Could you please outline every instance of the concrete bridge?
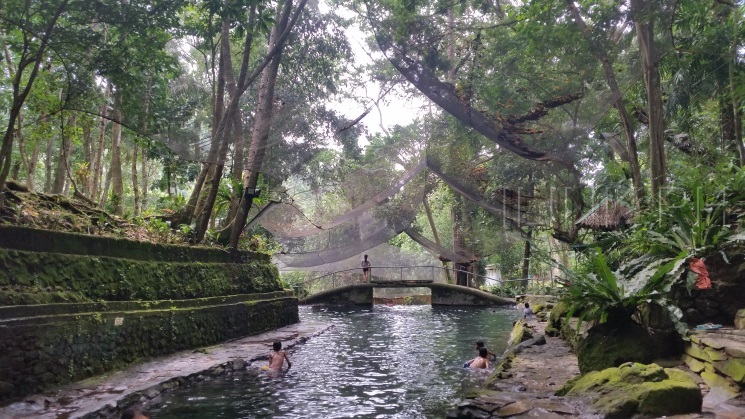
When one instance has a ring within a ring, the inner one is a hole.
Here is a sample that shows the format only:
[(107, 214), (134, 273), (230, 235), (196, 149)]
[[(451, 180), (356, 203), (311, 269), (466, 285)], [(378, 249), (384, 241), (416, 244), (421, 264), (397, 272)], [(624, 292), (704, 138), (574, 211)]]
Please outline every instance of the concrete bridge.
[(307, 305), (316, 304), (343, 305), (373, 305), (373, 292), (375, 288), (398, 288), (425, 287), (431, 289), (431, 300), (433, 306), (481, 306), (504, 305), (515, 305), (515, 299), (500, 297), (490, 293), (473, 288), (457, 285), (418, 280), (378, 281), (374, 280), (368, 283), (345, 285), (318, 293), (299, 300), (299, 304)]

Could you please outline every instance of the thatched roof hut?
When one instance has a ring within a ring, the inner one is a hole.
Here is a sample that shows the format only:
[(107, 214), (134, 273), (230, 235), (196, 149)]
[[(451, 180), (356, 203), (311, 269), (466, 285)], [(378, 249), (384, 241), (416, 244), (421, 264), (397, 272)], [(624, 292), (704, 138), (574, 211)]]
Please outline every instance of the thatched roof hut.
[(579, 227), (602, 231), (611, 231), (631, 224), (632, 209), (624, 205), (608, 199), (603, 199), (593, 210), (586, 214), (579, 220), (576, 223)]

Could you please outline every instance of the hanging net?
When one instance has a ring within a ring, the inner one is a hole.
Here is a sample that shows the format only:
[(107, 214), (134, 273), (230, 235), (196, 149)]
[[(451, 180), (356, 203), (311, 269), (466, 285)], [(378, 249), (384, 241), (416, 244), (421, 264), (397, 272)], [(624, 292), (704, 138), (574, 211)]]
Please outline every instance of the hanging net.
[[(411, 24), (419, 31), (393, 38), (398, 23), (381, 3), (371, 2), (366, 6), (380, 48), (401, 76), (432, 100), (435, 109), (409, 128), (399, 128), (385, 135), (385, 141), (369, 146), (364, 158), (350, 159), (335, 144), (347, 144), (364, 134), (362, 128), (322, 107), (304, 113), (312, 99), (280, 85), (273, 129), (258, 161), (249, 158), (251, 114), (244, 115), (243, 141), (230, 136), (217, 143), (213, 133), (173, 128), (154, 136), (182, 159), (229, 166), (257, 167), (271, 187), (269, 204), (253, 208), (248, 228), (263, 227), (282, 247), (275, 259), (282, 270), (330, 270), (350, 266), (356, 268), (362, 254), (379, 248), (402, 234), (428, 251), (429, 262), (470, 263), (500, 251), (510, 242), (526, 240), (532, 229), (570, 228), (578, 218), (572, 211), (583, 204), (565, 191), (579, 186), (578, 166), (595, 164), (602, 155), (626, 165), (631, 157), (613, 110), (629, 92), (643, 92), (649, 63), (640, 59), (617, 62), (613, 68), (616, 86), (612, 90), (594, 46), (614, 57), (623, 40), (631, 44), (634, 28), (627, 18), (611, 22), (612, 30), (589, 27), (587, 34), (573, 25), (575, 12), (591, 24), (604, 16), (594, 16), (595, 10), (562, 10), (565, 20), (538, 13), (534, 19), (546, 19), (544, 42), (528, 33), (518, 33), (509, 25), (489, 25), (484, 17), (501, 13), (487, 5), (478, 13), (449, 15), (442, 13), (424, 13), (434, 7), (421, 2), (413, 6), (422, 17)], [(675, 16), (674, 1), (654, 0), (635, 19), (655, 19), (657, 27), (669, 27)], [(427, 197), (443, 188), (453, 209), (448, 219), (434, 220), (426, 205)], [(657, 31), (653, 63), (659, 63), (673, 47), (673, 31)], [(550, 35), (552, 30), (573, 32), (578, 44), (563, 49), (565, 56), (558, 56), (559, 46)], [(643, 145), (647, 134), (644, 109), (636, 109), (634, 117), (641, 121), (636, 140)], [(534, 56), (524, 54), (516, 42), (533, 42)], [(378, 263), (391, 257), (386, 251), (375, 255)], [(249, 91), (246, 101), (255, 100), (255, 91)], [(464, 28), (462, 34), (453, 34), (452, 27)]]

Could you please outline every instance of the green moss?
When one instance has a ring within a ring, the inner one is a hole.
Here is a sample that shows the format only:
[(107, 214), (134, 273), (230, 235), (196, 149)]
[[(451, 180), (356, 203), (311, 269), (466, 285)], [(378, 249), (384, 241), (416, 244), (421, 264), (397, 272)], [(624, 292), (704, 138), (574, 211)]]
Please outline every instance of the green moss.
[(685, 372), (675, 369), (664, 369), (655, 364), (646, 365), (637, 363), (629, 363), (617, 368), (610, 368), (600, 371), (596, 371), (570, 380), (555, 393), (560, 396), (577, 397), (586, 399), (591, 402), (594, 408), (607, 417), (628, 417), (639, 414), (657, 417), (661, 416), (699, 412), (702, 404), (702, 395), (696, 382)]
[(524, 319), (520, 319), (515, 322), (508, 341), (508, 346), (516, 345), (528, 339), (532, 338), (531, 332), (527, 329), (527, 325)]
[(723, 374), (729, 376), (736, 382), (742, 385), (745, 385), (745, 359), (733, 358), (727, 360), (719, 361), (714, 363), (714, 367)]
[(241, 294), (262, 293), (282, 290), (277, 267), (267, 261), (253, 261), (238, 264), (210, 263), (151, 262), (104, 257), (96, 258), (74, 255), (38, 253), (0, 249), (0, 283), (0, 305), (27, 304), (41, 304), (57, 302), (150, 300), (183, 299)]
[(560, 329), (560, 334), (561, 338), (565, 340), (570, 346), (575, 352), (579, 344), (582, 339), (582, 334), (576, 328), (578, 323), (574, 322), (566, 321), (562, 321)]
[(499, 380), (503, 379), (508, 378), (509, 374), (507, 371), (511, 368), (512, 362), (516, 356), (514, 351), (508, 351), (503, 357), (500, 361), (495, 367), (495, 369), (489, 377), (484, 384), (484, 387), (489, 388), (498, 389), (498, 384)]
[(577, 346), (576, 350), (580, 371), (584, 374), (590, 372), (618, 366), (627, 362), (637, 362), (646, 363), (650, 362), (655, 358), (654, 343), (644, 328), (636, 326), (621, 330), (608, 329), (601, 325), (593, 327)]
[(549, 314), (548, 322), (550, 326), (556, 329), (561, 329), (562, 324), (568, 313), (569, 306), (563, 302), (559, 302), (554, 305)]

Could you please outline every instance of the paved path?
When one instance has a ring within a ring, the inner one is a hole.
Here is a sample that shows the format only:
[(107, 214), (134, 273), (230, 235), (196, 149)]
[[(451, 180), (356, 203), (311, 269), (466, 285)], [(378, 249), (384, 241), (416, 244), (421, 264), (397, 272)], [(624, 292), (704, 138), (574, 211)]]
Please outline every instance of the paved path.
[[(496, 389), (504, 391), (519, 392), (527, 392), (549, 397), (569, 379), (579, 374), (577, 358), (565, 341), (557, 337), (546, 337), (546, 344), (530, 346), (521, 350), (517, 356), (511, 361), (511, 365), (503, 374), (502, 378), (495, 383)], [(542, 334), (546, 323), (533, 323), (531, 324), (537, 328), (536, 333)]]
[(130, 404), (156, 397), (163, 391), (189, 381), (197, 381), (204, 376), (221, 374), (226, 368), (245, 369), (246, 363), (267, 358), (273, 341), (282, 340), (284, 348), (290, 348), (330, 328), (329, 324), (309, 322), (302, 322), (293, 325), (202, 349), (185, 351), (144, 363), (133, 365), (126, 369), (65, 386), (61, 388), (40, 394), (27, 397), (22, 401), (0, 408), (0, 419), (29, 418), (52, 419), (70, 419), (84, 417), (96, 417), (95, 413), (102, 409), (112, 413), (116, 412), (117, 404), (126, 408)]
[[(471, 398), (460, 404), (460, 417), (480, 417), (543, 418), (547, 419), (577, 417), (595, 417), (591, 414), (580, 414), (587, 410), (577, 402), (554, 396), (554, 392), (569, 379), (579, 374), (577, 359), (566, 342), (559, 338), (545, 337), (545, 343), (522, 347), (499, 374), (499, 378), (488, 385), (486, 390), (475, 390)], [(536, 337), (544, 332), (545, 323), (530, 322), (537, 329), (533, 332)], [(464, 410), (471, 410), (467, 414)]]

